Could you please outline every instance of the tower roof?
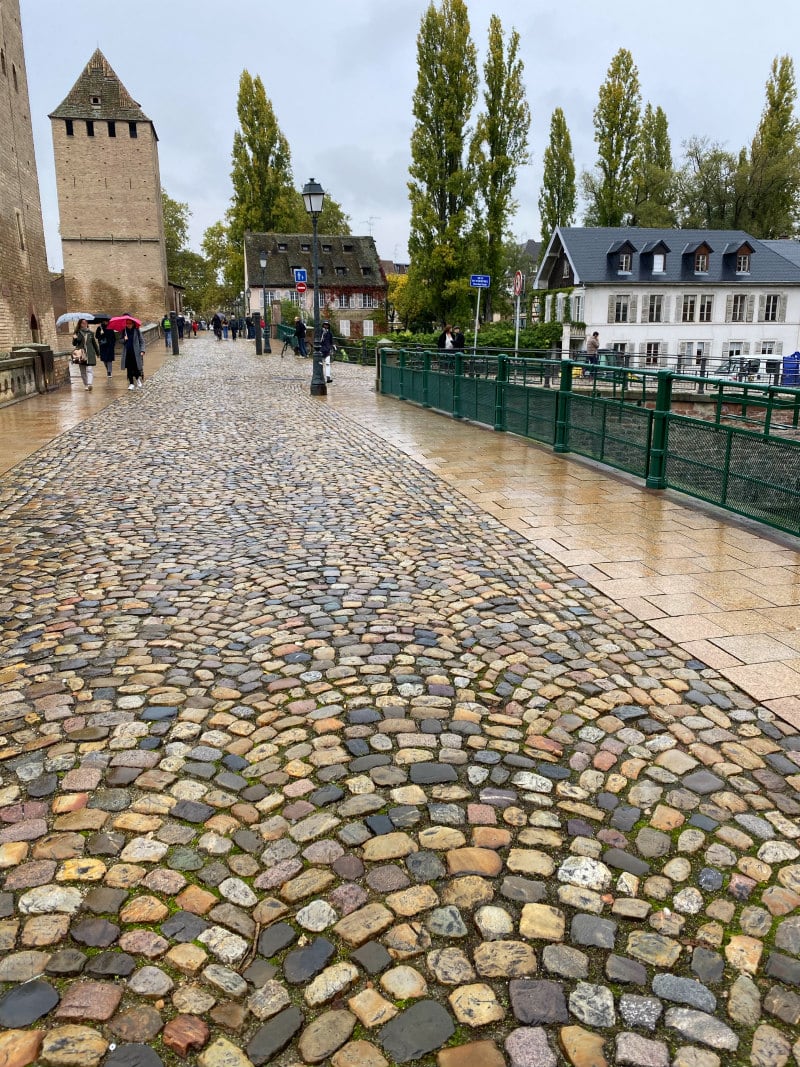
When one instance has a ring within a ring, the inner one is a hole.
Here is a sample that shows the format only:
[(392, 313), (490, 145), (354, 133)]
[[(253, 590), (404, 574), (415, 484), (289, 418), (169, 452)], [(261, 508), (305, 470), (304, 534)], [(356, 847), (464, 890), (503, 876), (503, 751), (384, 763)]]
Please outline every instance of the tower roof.
[(97, 48), (70, 91), (60, 105), (50, 114), (49, 118), (118, 120), (125, 121), (150, 121), (123, 85), (101, 51)]

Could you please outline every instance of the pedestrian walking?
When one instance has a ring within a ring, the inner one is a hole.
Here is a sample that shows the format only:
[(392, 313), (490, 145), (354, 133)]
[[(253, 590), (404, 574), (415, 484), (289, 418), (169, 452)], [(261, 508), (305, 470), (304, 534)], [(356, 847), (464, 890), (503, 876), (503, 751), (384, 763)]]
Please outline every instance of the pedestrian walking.
[(191, 325), (191, 331), (194, 337), (196, 337), (198, 330), (198, 323), (196, 319), (193, 319)]
[(461, 328), (457, 326), (454, 328), (452, 337), (454, 350), (464, 350), (465, 346), (465, 337)]
[(222, 327), (223, 337), (226, 341), (228, 338), (229, 326), (227, 318), (223, 317), (222, 322)]
[(454, 346), (452, 332), (452, 326), (447, 324), (437, 340), (437, 348), (441, 350), (452, 350)]
[(305, 358), (308, 355), (306, 347), (306, 325), (300, 317), (296, 315), (294, 327), (294, 334), (297, 340), (297, 347), (301, 356)]
[(222, 322), (219, 314), (215, 313), (211, 321), (212, 329), (218, 341), (222, 341)]
[(331, 369), (331, 354), (337, 350), (333, 340), (329, 321), (324, 321), (322, 325), (322, 331), (320, 341), (320, 349), (323, 360), (324, 372), (327, 384), (332, 382)]
[(122, 368), (126, 371), (129, 384), (127, 389), (143, 388), (143, 357), (145, 353), (145, 347), (141, 332), (132, 319), (128, 318), (121, 337), (122, 347)]
[(73, 349), (72, 361), (77, 363), (82, 381), (86, 391), (92, 391), (94, 370), (99, 354), (99, 348), (95, 336), (89, 328), (87, 320), (81, 318), (78, 322), (72, 341)]
[(590, 377), (594, 377), (596, 374), (595, 366), (599, 361), (599, 352), (600, 344), (598, 331), (594, 331), (587, 342), (586, 346), (587, 362), (592, 365), (592, 369), (588, 372)]
[(237, 338), (238, 328), (238, 323), (236, 318), (232, 318), (230, 325), (231, 336), (233, 341), (235, 342)]
[(166, 349), (171, 347), (171, 336), (172, 322), (168, 313), (161, 319), (161, 325), (164, 335)]
[(179, 340), (183, 338), (186, 325), (186, 320), (184, 315), (179, 314), (177, 318), (177, 322), (178, 336)]
[(100, 359), (106, 368), (107, 378), (112, 378), (112, 373), (113, 365), (115, 358), (116, 331), (108, 328), (105, 323), (100, 323), (95, 332), (95, 337), (98, 343)]

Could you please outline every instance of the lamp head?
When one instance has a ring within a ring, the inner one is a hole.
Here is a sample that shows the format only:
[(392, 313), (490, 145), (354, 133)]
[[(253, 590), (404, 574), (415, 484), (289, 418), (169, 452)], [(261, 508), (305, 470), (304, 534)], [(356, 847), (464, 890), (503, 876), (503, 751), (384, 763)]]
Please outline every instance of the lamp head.
[(303, 186), (302, 195), (306, 211), (312, 216), (319, 215), (322, 210), (325, 196), (325, 192), (317, 181), (312, 178)]
[(262, 270), (265, 270), (267, 263), (267, 253), (264, 249), (259, 254), (259, 262)]

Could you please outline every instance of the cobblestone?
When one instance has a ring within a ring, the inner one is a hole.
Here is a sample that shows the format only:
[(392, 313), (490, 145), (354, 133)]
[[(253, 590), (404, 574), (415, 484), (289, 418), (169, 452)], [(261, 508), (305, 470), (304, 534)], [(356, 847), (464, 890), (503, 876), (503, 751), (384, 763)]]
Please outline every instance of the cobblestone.
[[(766, 1065), (789, 1062), (800, 1013), (800, 742), (787, 725), (594, 590), (555, 557), (542, 554), (335, 406), (312, 401), (300, 373), (202, 340), (153, 379), (0, 478), (3, 554), (0, 601), (0, 975), (0, 1060), (13, 1064), (155, 1063), (152, 1041), (205, 1067), (331, 1062), (336, 1067), (369, 1067), (420, 1059), (440, 1067), (631, 1064), (718, 1067), (723, 1056)], [(336, 387), (367, 391), (368, 372), (341, 366)], [(117, 441), (142, 441), (136, 463)]]

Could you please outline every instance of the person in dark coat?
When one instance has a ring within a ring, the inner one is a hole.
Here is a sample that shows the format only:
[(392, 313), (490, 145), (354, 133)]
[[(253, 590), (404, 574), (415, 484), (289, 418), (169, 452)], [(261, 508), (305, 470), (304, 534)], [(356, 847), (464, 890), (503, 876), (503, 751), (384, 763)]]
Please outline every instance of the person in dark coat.
[(116, 332), (108, 328), (105, 323), (100, 323), (95, 332), (95, 336), (98, 343), (100, 355), (100, 359), (105, 366), (108, 378), (112, 378), (112, 370), (115, 357)]
[(323, 358), (324, 370), (327, 384), (332, 382), (331, 371), (331, 356), (336, 350), (329, 321), (325, 321), (322, 325), (322, 330), (320, 340), (320, 351)]
[(95, 335), (91, 332), (86, 319), (81, 319), (78, 323), (72, 342), (74, 351), (73, 360), (78, 359), (79, 371), (86, 391), (92, 391), (93, 385), (93, 374), (99, 352), (99, 347)]
[(143, 357), (145, 353), (145, 347), (141, 332), (132, 319), (128, 318), (121, 336), (122, 350), (122, 358), (121, 362), (122, 368), (126, 370), (129, 384), (127, 389), (143, 388)]
[(457, 326), (453, 330), (453, 348), (456, 350), (463, 350), (465, 347), (465, 337), (461, 328)]
[(297, 347), (301, 356), (306, 357), (308, 353), (306, 347), (306, 326), (301, 317), (296, 316), (294, 326), (294, 334), (297, 340)]

